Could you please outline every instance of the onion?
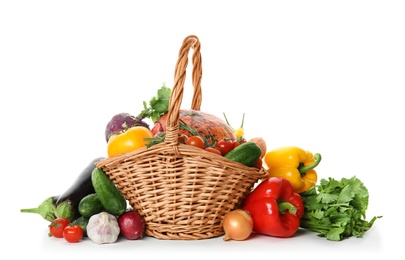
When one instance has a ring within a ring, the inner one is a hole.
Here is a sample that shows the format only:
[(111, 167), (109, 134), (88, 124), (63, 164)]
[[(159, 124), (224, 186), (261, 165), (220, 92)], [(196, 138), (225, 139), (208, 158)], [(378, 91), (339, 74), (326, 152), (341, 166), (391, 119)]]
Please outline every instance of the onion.
[(143, 237), (143, 235), (145, 228), (145, 224), (143, 218), (137, 211), (133, 210), (129, 210), (124, 213), (118, 217), (118, 222), (120, 229), (121, 234), (126, 238), (132, 240), (138, 239)]
[(263, 158), (265, 155), (267, 151), (267, 146), (265, 140), (261, 137), (254, 137), (249, 140), (249, 142), (253, 142), (257, 144), (261, 149), (261, 153), (260, 158)]
[(253, 228), (253, 221), (250, 213), (242, 209), (237, 209), (228, 213), (224, 216), (223, 223), (223, 227), (225, 234), (223, 240), (225, 241), (232, 240), (236, 240), (240, 241), (248, 238), (252, 232)]

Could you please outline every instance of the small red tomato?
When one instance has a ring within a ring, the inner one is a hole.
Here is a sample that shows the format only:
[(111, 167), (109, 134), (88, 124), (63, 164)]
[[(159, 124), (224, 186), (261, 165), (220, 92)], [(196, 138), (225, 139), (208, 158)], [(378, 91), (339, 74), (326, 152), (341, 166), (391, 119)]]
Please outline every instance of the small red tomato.
[(47, 235), (52, 236), (53, 236), (57, 238), (63, 238), (63, 232), (66, 227), (70, 224), (70, 221), (68, 219), (64, 218), (55, 218), (49, 225), (49, 227), (50, 233)]
[(240, 146), (239, 145), (247, 142), (248, 141), (244, 138), (240, 139), (237, 139), (233, 140), (234, 147)]
[(186, 144), (189, 145), (194, 146), (199, 148), (204, 149), (205, 146), (204, 141), (202, 138), (203, 137), (197, 136), (192, 136), (187, 139)]
[(184, 134), (180, 134), (178, 137), (178, 139), (179, 143), (186, 144), (188, 137), (188, 136)]
[(259, 169), (261, 169), (263, 164), (263, 161), (260, 157), (253, 166)]
[(233, 140), (225, 139), (220, 139), (216, 144), (216, 148), (220, 150), (221, 154), (224, 156), (234, 148), (235, 148)]
[(63, 236), (67, 242), (71, 243), (75, 243), (81, 240), (83, 236), (84, 233), (82, 228), (78, 225), (67, 225), (63, 231)]
[(209, 152), (216, 153), (214, 154), (222, 155), (219, 149), (212, 147), (206, 147), (205, 150)]

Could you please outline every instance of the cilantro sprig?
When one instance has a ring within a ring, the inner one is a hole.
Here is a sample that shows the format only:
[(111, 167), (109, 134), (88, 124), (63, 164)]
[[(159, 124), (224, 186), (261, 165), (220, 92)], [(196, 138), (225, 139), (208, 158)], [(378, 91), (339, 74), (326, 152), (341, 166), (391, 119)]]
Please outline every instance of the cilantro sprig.
[(321, 179), (319, 185), (314, 186), (305, 192), (300, 194), (304, 202), (305, 213), (301, 219), (300, 227), (316, 232), (320, 236), (332, 241), (339, 241), (349, 237), (362, 237), (373, 225), (376, 219), (383, 217), (381, 216), (375, 216), (369, 222), (365, 219), (369, 201), (369, 193), (363, 182), (354, 176), (351, 179), (343, 178), (339, 181), (330, 177), (327, 179)]
[(157, 91), (157, 95), (153, 97), (152, 98), (148, 103), (144, 101), (143, 102), (144, 109), (141, 111), (139, 117), (143, 118), (147, 118), (151, 119), (154, 123), (162, 116), (168, 112), (169, 101), (170, 97), (171, 89), (163, 84), (163, 86)]

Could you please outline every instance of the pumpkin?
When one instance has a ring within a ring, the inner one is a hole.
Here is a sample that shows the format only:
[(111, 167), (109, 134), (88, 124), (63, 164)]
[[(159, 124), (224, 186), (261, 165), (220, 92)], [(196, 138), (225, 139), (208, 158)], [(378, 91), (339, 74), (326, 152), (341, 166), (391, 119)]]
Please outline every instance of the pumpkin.
[[(201, 136), (205, 137), (210, 145), (214, 145), (218, 140), (225, 138), (236, 139), (235, 133), (231, 127), (223, 120), (214, 115), (206, 113), (201, 111), (189, 109), (180, 109), (179, 114), (179, 118), (185, 122), (188, 126), (196, 130)], [(151, 131), (155, 135), (160, 132), (166, 131), (167, 114), (165, 114), (156, 121)], [(179, 134), (183, 133), (190, 138), (191, 134), (186, 130), (180, 128)]]

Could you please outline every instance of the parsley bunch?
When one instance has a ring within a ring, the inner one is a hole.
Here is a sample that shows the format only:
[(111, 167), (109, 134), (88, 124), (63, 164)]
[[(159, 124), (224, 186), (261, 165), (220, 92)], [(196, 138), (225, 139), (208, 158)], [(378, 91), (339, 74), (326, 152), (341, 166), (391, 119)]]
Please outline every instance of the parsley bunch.
[(371, 228), (375, 220), (382, 216), (374, 217), (369, 221), (365, 221), (367, 207), (369, 202), (369, 194), (367, 189), (361, 181), (354, 176), (351, 179), (343, 178), (339, 181), (332, 178), (325, 179), (321, 179), (319, 184), (300, 194), (304, 202), (305, 213), (301, 219), (300, 227), (319, 233), (318, 235), (332, 241), (339, 241), (352, 236), (361, 237)]

